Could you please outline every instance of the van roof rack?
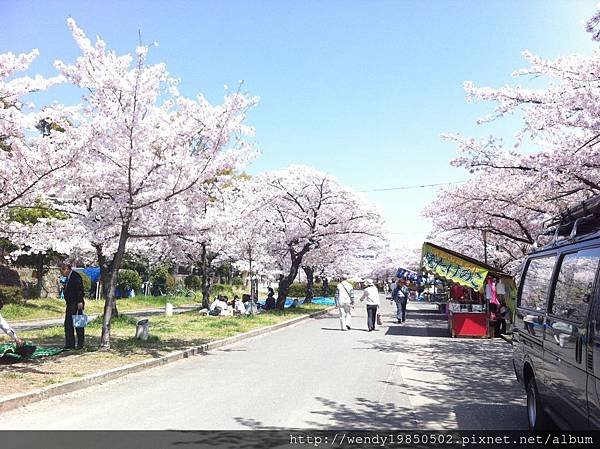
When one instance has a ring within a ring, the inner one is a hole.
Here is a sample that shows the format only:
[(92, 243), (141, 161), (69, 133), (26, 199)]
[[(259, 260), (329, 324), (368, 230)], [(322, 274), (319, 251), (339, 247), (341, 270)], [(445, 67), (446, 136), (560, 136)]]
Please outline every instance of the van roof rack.
[(584, 235), (600, 229), (600, 194), (567, 209), (559, 215), (549, 220), (546, 226), (547, 230), (546, 235), (554, 235), (552, 245), (557, 244), (559, 240), (573, 240), (579, 235)]

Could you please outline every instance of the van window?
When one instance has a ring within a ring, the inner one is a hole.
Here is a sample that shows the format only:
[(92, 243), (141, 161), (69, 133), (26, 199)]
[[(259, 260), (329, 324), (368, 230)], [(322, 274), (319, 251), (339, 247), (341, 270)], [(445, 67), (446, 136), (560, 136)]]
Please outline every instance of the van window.
[(600, 259), (600, 253), (598, 249), (593, 250), (586, 250), (564, 256), (561, 265), (557, 279), (551, 313), (562, 318), (573, 320), (580, 323), (584, 321), (593, 290), (594, 282)]
[(529, 263), (523, 281), (519, 306), (539, 311), (545, 311), (546, 307), (551, 278), (556, 259), (555, 255), (551, 256), (531, 259)]

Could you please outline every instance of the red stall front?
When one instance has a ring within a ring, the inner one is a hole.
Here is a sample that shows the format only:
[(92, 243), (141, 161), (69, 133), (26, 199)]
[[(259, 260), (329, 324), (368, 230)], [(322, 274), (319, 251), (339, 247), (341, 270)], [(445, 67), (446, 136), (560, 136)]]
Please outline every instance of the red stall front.
[(430, 243), (425, 242), (423, 249), (422, 267), (426, 271), (432, 273), (449, 285), (449, 300), (447, 308), (448, 326), (449, 332), (452, 337), (493, 337), (500, 332), (506, 333), (506, 327), (510, 322), (511, 310), (514, 310), (514, 298), (516, 294), (516, 285), (512, 277), (488, 265), (468, 257)]

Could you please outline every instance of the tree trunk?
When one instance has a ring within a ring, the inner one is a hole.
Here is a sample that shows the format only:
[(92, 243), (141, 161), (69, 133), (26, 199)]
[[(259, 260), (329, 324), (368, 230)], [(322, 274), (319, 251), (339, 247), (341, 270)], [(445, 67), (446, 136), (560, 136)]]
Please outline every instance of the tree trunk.
[(302, 263), (302, 260), (304, 256), (311, 248), (310, 244), (305, 244), (301, 251), (296, 252), (293, 247), (288, 248), (291, 260), (291, 265), (287, 276), (282, 276), (279, 282), (276, 308), (280, 310), (284, 310), (285, 301), (289, 292), (290, 287), (298, 274), (299, 269)]
[(310, 303), (314, 296), (314, 267), (304, 266), (303, 269), (306, 275), (307, 279), (307, 285), (306, 290), (305, 301), (306, 303)]
[(105, 295), (105, 300), (100, 347), (104, 349), (110, 349), (110, 323), (114, 312), (116, 317), (118, 313), (116, 306), (115, 297), (115, 290), (117, 285), (118, 273), (122, 263), (128, 237), (129, 237), (129, 219), (123, 223), (120, 234), (118, 247), (113, 259), (108, 265), (103, 255), (102, 257), (104, 264), (107, 268), (107, 282), (103, 280), (103, 292)]
[(292, 257), (292, 263), (289, 271), (287, 275), (282, 277), (279, 282), (278, 289), (278, 293), (276, 305), (276, 309), (282, 310), (284, 309), (285, 301), (289, 292), (289, 288), (295, 279), (298, 273), (300, 266), (301, 262), (301, 258)]
[[(98, 263), (100, 267), (100, 277), (99, 281), (101, 285), (102, 297), (106, 300), (110, 295), (110, 280), (112, 276), (113, 269), (112, 268), (112, 261), (108, 261), (102, 252), (102, 248), (96, 247), (97, 253)], [(116, 300), (113, 300), (111, 306), (111, 319), (114, 317), (118, 317), (118, 311), (117, 307)], [(115, 290), (116, 288), (116, 282), (115, 284)], [(114, 290), (113, 292), (113, 298), (114, 296)], [(118, 282), (118, 275), (117, 280)]]
[(325, 297), (329, 297), (329, 283), (328, 278), (324, 277), (323, 279), (322, 288), (322, 296)]
[(249, 269), (250, 291), (250, 296), (252, 301), (256, 301), (258, 299), (257, 297), (257, 293), (259, 292), (255, 292), (255, 286), (253, 278), (252, 263), (253, 262), (252, 255), (252, 250), (251, 246), (248, 246), (248, 251)]
[(34, 294), (36, 298), (41, 298), (42, 296), (43, 284), (45, 272), (45, 255), (38, 254), (36, 262), (36, 285)]
[(210, 304), (210, 296), (212, 285), (209, 271), (209, 267), (207, 261), (207, 256), (206, 243), (201, 243), (202, 250), (201, 263), (201, 279), (202, 301), (202, 308), (209, 308)]

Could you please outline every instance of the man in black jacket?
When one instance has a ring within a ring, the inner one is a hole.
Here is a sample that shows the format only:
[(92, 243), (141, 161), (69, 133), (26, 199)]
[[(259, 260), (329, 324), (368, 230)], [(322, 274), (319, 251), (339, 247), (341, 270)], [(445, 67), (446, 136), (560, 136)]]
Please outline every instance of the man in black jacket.
[[(64, 326), (65, 336), (65, 348), (70, 349), (82, 349), (84, 345), (84, 328), (74, 328), (72, 319), (72, 315), (76, 315), (79, 311), (83, 311), (84, 307), (84, 291), (83, 282), (81, 276), (73, 270), (70, 264), (66, 263), (61, 263), (60, 268), (61, 274), (67, 278), (66, 284), (63, 291), (66, 306)], [(75, 345), (75, 339), (74, 330), (77, 335), (77, 345)]]

